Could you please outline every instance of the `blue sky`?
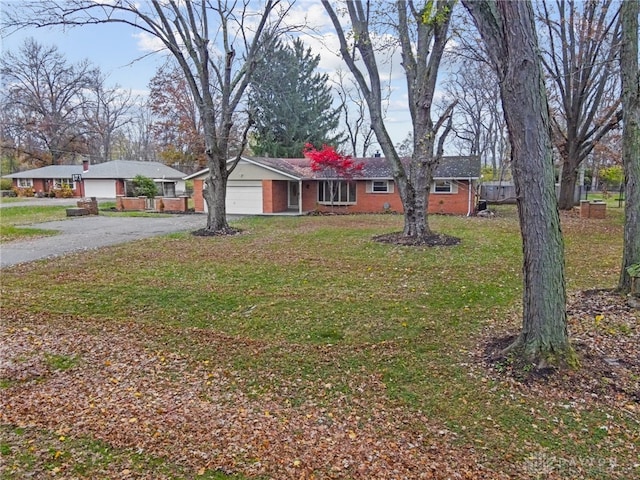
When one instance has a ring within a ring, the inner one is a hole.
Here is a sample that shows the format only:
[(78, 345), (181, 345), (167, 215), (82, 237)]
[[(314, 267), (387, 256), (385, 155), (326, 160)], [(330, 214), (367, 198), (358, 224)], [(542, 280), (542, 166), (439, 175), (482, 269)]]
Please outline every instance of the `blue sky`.
[[(108, 85), (112, 86), (118, 84), (123, 88), (143, 95), (148, 92), (148, 84), (157, 69), (163, 62), (164, 54), (160, 53), (149, 54), (154, 47), (152, 39), (143, 35), (132, 27), (124, 24), (104, 24), (70, 28), (65, 30), (45, 28), (22, 30), (2, 39), (2, 50), (16, 51), (27, 37), (32, 37), (45, 46), (54, 45), (64, 54), (68, 61), (73, 63), (86, 59), (100, 68), (102, 72), (108, 76)], [(305, 20), (315, 27), (319, 34), (304, 37), (305, 43), (321, 56), (320, 69), (334, 78), (338, 69), (349, 70), (336, 53), (339, 49), (338, 42), (329, 19), (319, 0), (298, 0), (291, 12), (291, 19), (293, 23)], [(395, 143), (401, 142), (410, 130), (410, 119), (406, 104), (406, 96), (399, 58), (391, 62), (393, 75), (394, 95), (389, 104), (387, 111), (387, 126)]]
[(47, 46), (55, 45), (68, 61), (74, 63), (87, 59), (93, 64), (100, 67), (101, 71), (108, 76), (108, 85), (118, 84), (125, 89), (129, 89), (142, 93), (148, 91), (148, 84), (156, 69), (162, 63), (163, 55), (159, 54), (148, 55), (136, 31), (131, 26), (116, 24), (90, 25), (63, 30), (58, 28), (54, 29), (45, 28), (22, 30), (2, 39), (2, 50), (18, 51), (25, 39), (31, 37), (35, 38), (37, 42)]

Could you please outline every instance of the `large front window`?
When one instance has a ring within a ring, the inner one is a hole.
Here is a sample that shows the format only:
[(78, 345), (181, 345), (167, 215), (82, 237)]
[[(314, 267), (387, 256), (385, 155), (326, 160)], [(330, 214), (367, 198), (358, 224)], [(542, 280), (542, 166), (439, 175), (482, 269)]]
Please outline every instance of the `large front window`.
[(28, 188), (33, 186), (33, 182), (31, 178), (19, 178), (18, 181), (18, 187), (21, 188)]
[(318, 203), (323, 204), (339, 205), (356, 204), (356, 182), (339, 180), (326, 180), (318, 182)]

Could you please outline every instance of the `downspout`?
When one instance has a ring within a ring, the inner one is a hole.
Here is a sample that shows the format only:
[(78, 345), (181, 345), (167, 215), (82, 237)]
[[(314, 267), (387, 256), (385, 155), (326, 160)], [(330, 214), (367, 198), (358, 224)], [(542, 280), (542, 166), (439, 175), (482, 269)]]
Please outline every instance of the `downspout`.
[(468, 209), (467, 216), (471, 216), (472, 210), (472, 179), (470, 176), (468, 179)]
[(303, 201), (303, 183), (301, 178), (299, 181), (299, 200), (298, 198), (299, 206), (299, 215), (302, 215), (303, 213), (302, 207)]

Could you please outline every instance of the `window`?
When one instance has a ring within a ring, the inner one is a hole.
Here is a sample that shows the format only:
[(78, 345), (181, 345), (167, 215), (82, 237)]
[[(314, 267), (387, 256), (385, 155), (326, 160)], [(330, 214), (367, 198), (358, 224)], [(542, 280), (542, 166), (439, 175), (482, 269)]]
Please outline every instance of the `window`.
[(455, 193), (453, 187), (453, 185), (451, 181), (441, 180), (436, 180), (433, 187), (432, 192), (435, 193)]
[(334, 180), (335, 181), (320, 181), (318, 184), (318, 203), (325, 204), (343, 205), (356, 203), (356, 186), (355, 182)]
[(69, 178), (59, 178), (53, 180), (53, 187), (56, 189), (68, 188), (73, 189), (74, 185), (73, 181)]
[(389, 193), (389, 182), (387, 181), (373, 181), (372, 184), (372, 192), (375, 193)]
[(168, 182), (164, 181), (162, 182), (155, 182), (158, 191), (161, 196), (166, 197), (176, 197), (176, 182)]
[(33, 186), (33, 180), (30, 178), (18, 178), (17, 180), (17, 184), (19, 188), (28, 188)]

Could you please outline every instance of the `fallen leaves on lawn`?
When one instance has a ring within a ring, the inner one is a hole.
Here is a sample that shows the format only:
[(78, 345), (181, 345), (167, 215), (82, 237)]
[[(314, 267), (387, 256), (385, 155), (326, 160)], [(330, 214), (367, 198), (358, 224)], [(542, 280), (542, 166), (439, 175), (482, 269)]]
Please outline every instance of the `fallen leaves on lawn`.
[[(325, 379), (296, 379), (254, 396), (242, 376), (215, 359), (201, 361), (169, 351), (153, 351), (146, 347), (148, 338), (162, 333), (136, 324), (124, 325), (69, 317), (53, 319), (40, 314), (26, 319), (24, 313), (3, 310), (2, 340), (3, 378), (11, 384), (3, 390), (2, 424), (41, 428), (60, 433), (60, 438), (88, 437), (105, 442), (115, 448), (132, 449), (182, 465), (196, 474), (208, 470), (283, 479), (326, 478), (381, 479), (509, 478), (506, 473), (491, 472), (483, 466), (474, 448), (455, 446), (450, 436), (428, 418), (391, 405), (385, 401), (385, 387), (378, 376), (365, 373), (353, 379), (355, 394), (312, 397), (293, 407), (286, 393), (299, 387), (298, 382), (315, 382), (317, 391), (327, 391)], [(219, 344), (221, 353), (233, 348), (262, 349), (259, 342), (234, 338), (202, 331), (208, 342)], [(52, 354), (80, 358), (72, 368), (62, 371), (47, 367), (45, 357)]]

